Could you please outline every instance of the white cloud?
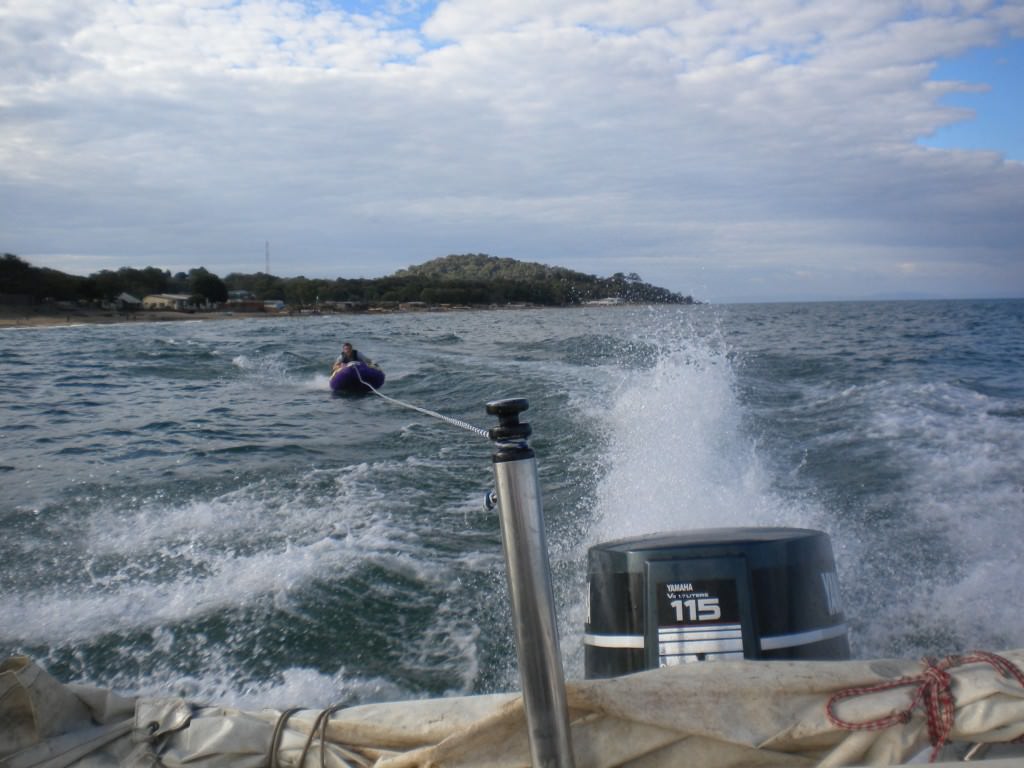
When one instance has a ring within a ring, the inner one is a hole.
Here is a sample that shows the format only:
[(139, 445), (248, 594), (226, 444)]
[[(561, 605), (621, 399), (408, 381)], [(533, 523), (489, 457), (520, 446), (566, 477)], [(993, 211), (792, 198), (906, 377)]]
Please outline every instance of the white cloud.
[(590, 272), (638, 271), (649, 282), (713, 298), (759, 290), (762, 296), (789, 296), (788, 274), (819, 275), (810, 292), (864, 293), (884, 278), (895, 289), (962, 292), (968, 272), (971, 292), (1024, 291), (1019, 255), (1024, 236), (1024, 166), (991, 154), (920, 149), (916, 139), (963, 115), (938, 103), (942, 93), (962, 86), (927, 81), (936, 59), (992, 43), (1024, 24), (1010, 8), (992, 3), (755, 0), (741, 4), (681, 2), (441, 2), (419, 32), (403, 17), (291, 2), (93, 2), (89, 13), (68, 13), (60, 2), (10, 0), (0, 14), (0, 216), (1, 248), (43, 263), (113, 265), (204, 266), (221, 273), (260, 268), (264, 240), (271, 239), (282, 274), (379, 275), (445, 253), (476, 251), (560, 264)]

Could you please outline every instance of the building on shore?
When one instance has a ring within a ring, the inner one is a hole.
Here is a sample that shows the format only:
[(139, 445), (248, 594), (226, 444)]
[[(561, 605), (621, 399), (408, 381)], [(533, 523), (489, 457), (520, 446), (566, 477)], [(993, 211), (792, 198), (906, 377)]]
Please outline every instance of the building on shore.
[(192, 296), (181, 294), (152, 294), (144, 297), (142, 301), (142, 305), (144, 309), (187, 311), (197, 309), (196, 305), (192, 303)]

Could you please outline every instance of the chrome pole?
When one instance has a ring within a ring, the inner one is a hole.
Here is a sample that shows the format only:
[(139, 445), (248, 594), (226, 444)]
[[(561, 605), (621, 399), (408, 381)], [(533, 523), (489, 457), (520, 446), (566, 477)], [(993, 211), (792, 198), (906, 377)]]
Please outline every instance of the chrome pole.
[(499, 425), (489, 430), (489, 437), (496, 442), (496, 451), (492, 456), (518, 660), (531, 754), (535, 768), (574, 768), (574, 763), (564, 677), (558, 639), (553, 593), (544, 528), (540, 489), (534, 452), (525, 441), (532, 431), (528, 423), (520, 423), (518, 415), (529, 407), (525, 399), (512, 399), (487, 403), (487, 413), (499, 416)]

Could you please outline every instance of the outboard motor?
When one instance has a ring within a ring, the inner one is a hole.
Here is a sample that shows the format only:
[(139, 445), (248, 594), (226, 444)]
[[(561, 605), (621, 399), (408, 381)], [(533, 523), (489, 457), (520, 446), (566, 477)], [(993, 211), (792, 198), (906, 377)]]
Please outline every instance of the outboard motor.
[(722, 659), (768, 659), (841, 660), (849, 658), (848, 630), (842, 609), (830, 539), (821, 531), (794, 528), (723, 528), (664, 534), (613, 541), (592, 547), (588, 554), (589, 603), (585, 637), (585, 677), (602, 678), (688, 662)]

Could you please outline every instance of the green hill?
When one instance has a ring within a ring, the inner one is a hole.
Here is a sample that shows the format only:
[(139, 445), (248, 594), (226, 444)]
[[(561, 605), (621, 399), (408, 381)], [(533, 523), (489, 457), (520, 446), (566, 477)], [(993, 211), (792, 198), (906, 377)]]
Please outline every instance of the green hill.
[(343, 302), (355, 308), (411, 302), (438, 305), (489, 306), (515, 304), (566, 306), (601, 300), (631, 303), (693, 304), (693, 299), (643, 282), (638, 275), (618, 273), (606, 279), (563, 268), (479, 254), (448, 255), (380, 278), (333, 278), (280, 277), (263, 273), (230, 273), (222, 280), (201, 266), (175, 275), (155, 267), (103, 270), (87, 277), (71, 276), (56, 270), (34, 267), (11, 253), (0, 258), (0, 302), (57, 300), (99, 303), (112, 300), (124, 291), (138, 298), (151, 293), (188, 293), (216, 303), (223, 302), (229, 291), (245, 291), (257, 300), (280, 300), (292, 307), (314, 306), (328, 302)]
[(514, 259), (494, 257), (484, 254), (465, 254), (440, 257), (416, 266), (397, 271), (394, 276), (416, 276), (444, 280), (490, 280), (537, 281), (555, 279), (564, 279), (583, 282), (596, 281), (596, 277), (564, 268), (547, 266), (539, 263), (518, 261)]
[(617, 273), (610, 278), (602, 278), (565, 268), (490, 256), (485, 254), (464, 254), (441, 257), (394, 273), (395, 278), (415, 278), (468, 285), (502, 285), (533, 286), (534, 303), (563, 305), (603, 299), (617, 299), (632, 303), (693, 303), (693, 299), (646, 283), (635, 273)]

